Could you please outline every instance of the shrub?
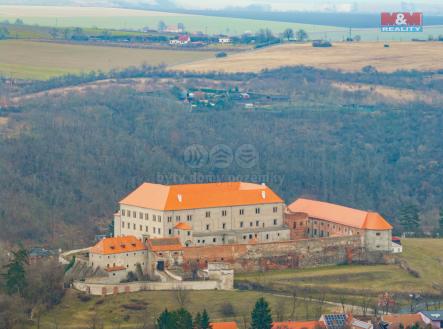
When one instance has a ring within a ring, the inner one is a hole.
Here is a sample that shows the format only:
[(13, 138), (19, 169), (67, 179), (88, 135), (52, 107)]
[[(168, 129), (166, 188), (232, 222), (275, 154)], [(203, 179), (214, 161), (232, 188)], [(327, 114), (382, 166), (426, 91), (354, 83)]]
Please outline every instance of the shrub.
[(228, 56), (226, 52), (219, 52), (214, 55), (218, 58), (223, 58)]
[(235, 315), (235, 311), (233, 305), (229, 302), (224, 302), (220, 307), (220, 313), (224, 316), (228, 317), (229, 316), (233, 316)]
[(87, 302), (91, 300), (91, 296), (89, 294), (83, 293), (79, 293), (77, 296), (78, 299), (83, 302)]

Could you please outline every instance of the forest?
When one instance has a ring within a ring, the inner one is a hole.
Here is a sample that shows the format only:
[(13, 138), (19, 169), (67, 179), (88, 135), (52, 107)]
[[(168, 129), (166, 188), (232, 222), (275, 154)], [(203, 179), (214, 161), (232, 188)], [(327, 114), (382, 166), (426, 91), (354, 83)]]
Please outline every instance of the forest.
[[(135, 68), (120, 72), (90, 74), (86, 76), (73, 76), (41, 82), (21, 82), (10, 88), (5, 80), (0, 81), (0, 89), (17, 97), (57, 87), (77, 86), (83, 83), (112, 78), (126, 84), (102, 83), (102, 88), (85, 88), (80, 92), (66, 92), (55, 96), (42, 93), (37, 97), (25, 99), (11, 109), (0, 110), (0, 119), (8, 118), (6, 123), (0, 124), (0, 240), (70, 248), (83, 246), (92, 241), (94, 234), (103, 233), (111, 222), (119, 200), (144, 181), (164, 183), (187, 183), (236, 179), (266, 183), (289, 203), (299, 197), (308, 197), (379, 212), (395, 225), (395, 234), (407, 229), (402, 220), (416, 211), (421, 233), (437, 233), (443, 198), (443, 141), (442, 137), (443, 117), (441, 98), (430, 99), (443, 91), (441, 72), (410, 72), (380, 73), (369, 67), (358, 73), (350, 73), (301, 67), (294, 67), (248, 75), (208, 74), (204, 75), (177, 73), (161, 69)], [(226, 103), (223, 107), (211, 110), (191, 111), (188, 106), (177, 98), (177, 88), (205, 86), (213, 84), (265, 93), (286, 95), (291, 100), (263, 109), (248, 110), (236, 104)], [(208, 164), (195, 169), (184, 160), (184, 149), (197, 143), (209, 149), (222, 144), (234, 150), (247, 143), (257, 149), (258, 161), (252, 168), (244, 168), (234, 162), (223, 168)], [(424, 96), (404, 102), (388, 95), (377, 97), (371, 92), (374, 86), (390, 87), (390, 91), (414, 92)], [(151, 92), (141, 92), (130, 84), (144, 77), (149, 78), (154, 86), (169, 78), (167, 87)], [(349, 83), (369, 85), (370, 89), (346, 90), (335, 88), (334, 83)]]

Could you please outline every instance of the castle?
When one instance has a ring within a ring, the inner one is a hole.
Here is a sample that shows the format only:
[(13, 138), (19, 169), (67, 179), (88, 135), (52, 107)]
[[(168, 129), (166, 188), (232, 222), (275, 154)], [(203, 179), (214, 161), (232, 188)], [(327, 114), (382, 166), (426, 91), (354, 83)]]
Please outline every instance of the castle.
[(102, 240), (89, 250), (89, 266), (106, 270), (117, 280), (121, 279), (130, 271), (135, 271), (139, 266), (142, 272), (150, 273), (165, 271), (172, 266), (182, 266), (189, 269), (194, 260), (201, 269), (213, 262), (227, 262), (232, 264), (241, 259), (236, 269), (244, 267), (253, 260), (258, 267), (265, 259), (269, 266), (279, 266), (275, 262), (280, 256), (281, 262), (291, 262), (292, 266), (320, 264), (324, 262), (335, 263), (346, 261), (354, 254), (362, 256), (365, 252), (384, 254), (392, 253), (392, 227), (379, 213), (354, 209), (329, 203), (305, 199), (299, 199), (287, 206), (279, 196), (266, 185), (240, 182), (225, 182), (204, 184), (165, 185), (144, 183), (119, 202), (119, 210), (114, 216), (114, 237)]

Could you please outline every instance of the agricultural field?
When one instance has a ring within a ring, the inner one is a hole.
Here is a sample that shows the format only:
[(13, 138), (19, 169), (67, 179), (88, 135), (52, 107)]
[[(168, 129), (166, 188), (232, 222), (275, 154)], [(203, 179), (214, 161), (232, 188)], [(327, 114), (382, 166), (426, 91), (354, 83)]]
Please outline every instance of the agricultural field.
[(276, 291), (289, 292), (295, 289), (310, 290), (315, 297), (326, 293), (326, 300), (339, 301), (344, 298), (348, 303), (359, 304), (362, 298), (369, 297), (375, 298), (380, 294), (386, 292), (397, 294), (399, 304), (407, 304), (409, 293), (428, 294), (442, 294), (437, 289), (443, 289), (443, 256), (441, 252), (443, 248), (443, 239), (402, 239), (404, 250), (403, 254), (399, 255), (399, 259), (405, 261), (409, 268), (419, 273), (419, 277), (416, 277), (398, 265), (376, 265), (372, 266), (358, 265), (352, 265), (334, 266), (312, 269), (277, 271), (273, 271), (265, 273), (239, 274), (235, 278), (240, 282), (255, 282)]
[[(78, 297), (79, 293), (73, 290), (68, 290), (61, 304), (42, 316), (40, 327), (51, 328), (56, 322), (60, 328), (72, 327), (74, 323), (76, 328), (91, 328), (90, 324), (93, 318), (104, 321), (104, 329), (120, 327), (125, 328), (140, 328), (144, 321), (149, 325), (153, 324), (155, 320), (164, 309), (172, 310), (181, 307), (176, 298), (177, 292), (169, 291), (150, 291), (104, 297), (93, 297), (88, 301), (81, 301)], [(288, 318), (292, 312), (291, 299), (270, 294), (251, 291), (194, 291), (187, 293), (187, 301), (185, 306), (193, 315), (206, 308), (212, 321), (228, 321), (233, 320), (243, 324), (244, 318), (248, 319), (256, 300), (263, 296), (269, 301), (276, 317), (278, 311), (283, 312), (282, 316)], [(314, 319), (321, 310), (328, 312), (334, 310), (333, 306), (311, 302), (308, 315)], [(305, 305), (297, 304), (294, 317), (299, 318), (304, 318), (306, 314), (306, 309)], [(224, 315), (221, 309), (224, 303), (231, 303), (236, 314)]]
[(280, 45), (254, 51), (241, 53), (222, 58), (215, 58), (192, 63), (174, 66), (174, 69), (202, 72), (216, 71), (229, 72), (258, 72), (264, 69), (273, 69), (284, 66), (303, 65), (347, 71), (358, 71), (368, 65), (376, 67), (378, 71), (391, 72), (398, 70), (435, 70), (443, 68), (441, 57), (443, 46), (443, 42), (392, 42), (388, 48), (384, 47), (384, 43), (376, 42), (361, 42), (359, 43), (335, 43), (329, 48), (315, 48), (308, 44), (290, 44)]
[(0, 74), (17, 78), (34, 79), (45, 79), (70, 73), (78, 73), (96, 70), (106, 71), (133, 66), (139, 66), (143, 64), (152, 65), (158, 65), (162, 64), (169, 65), (190, 62), (215, 56), (215, 52), (209, 51), (190, 51), (147, 49), (137, 49), (131, 48), (65, 44), (16, 40), (0, 41)]
[[(324, 38), (336, 41), (340, 41), (348, 37), (349, 32), (348, 28), (308, 24), (281, 22), (277, 21), (222, 17), (151, 11), (134, 10), (117, 8), (78, 7), (36, 6), (10, 6), (2, 5), (0, 9), (0, 21), (6, 20), (13, 22), (18, 18), (22, 19), (25, 24), (45, 26), (92, 28), (96, 27), (111, 29), (132, 29), (137, 30), (146, 27), (156, 29), (160, 20), (164, 21), (168, 25), (175, 25), (182, 22), (190, 33), (199, 31), (211, 34), (221, 34), (238, 35), (248, 31), (255, 32), (263, 28), (269, 28), (275, 33), (279, 33), (288, 28), (293, 28), (294, 30), (303, 29), (307, 31), (311, 39), (317, 39)], [(380, 40), (409, 40), (413, 38), (427, 39), (429, 35), (436, 37), (443, 33), (443, 26), (426, 26), (423, 33), (382, 33), (377, 29), (353, 29), (353, 34), (361, 36), (363, 40), (371, 41)]]

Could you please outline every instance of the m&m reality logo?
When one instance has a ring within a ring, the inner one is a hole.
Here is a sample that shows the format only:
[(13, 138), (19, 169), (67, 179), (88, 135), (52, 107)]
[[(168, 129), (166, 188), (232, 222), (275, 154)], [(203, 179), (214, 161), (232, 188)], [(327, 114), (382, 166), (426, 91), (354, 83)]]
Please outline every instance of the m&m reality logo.
[(413, 13), (405, 12), (396, 12), (392, 13), (384, 12), (381, 15), (381, 32), (423, 32), (423, 14), (420, 12), (411, 12)]

